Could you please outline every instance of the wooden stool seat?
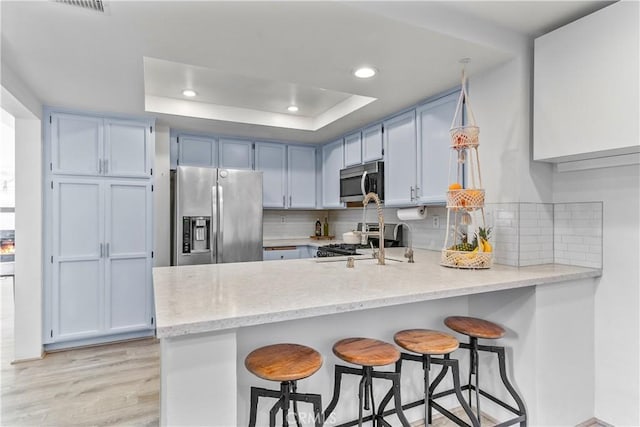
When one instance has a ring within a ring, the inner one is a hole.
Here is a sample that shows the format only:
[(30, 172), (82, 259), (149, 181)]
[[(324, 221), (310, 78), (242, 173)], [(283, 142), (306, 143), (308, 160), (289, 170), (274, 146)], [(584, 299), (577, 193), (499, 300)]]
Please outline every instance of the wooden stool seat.
[(439, 331), (424, 329), (412, 329), (398, 332), (394, 335), (394, 341), (401, 347), (412, 352), (425, 355), (441, 355), (448, 354), (459, 348), (459, 341), (452, 335)]
[(471, 317), (459, 316), (449, 316), (444, 321), (445, 325), (456, 332), (475, 338), (496, 339), (503, 337), (505, 333), (504, 328), (492, 322), (485, 320)]
[(348, 338), (339, 341), (334, 344), (333, 349), (334, 354), (341, 359), (347, 362), (363, 366), (382, 366), (394, 363), (400, 358), (400, 351), (391, 344), (379, 340), (366, 338)]
[(286, 343), (271, 345), (259, 348), (251, 352), (245, 359), (245, 366), (251, 372), (262, 379), (281, 382), (288, 381), (296, 381), (310, 376), (318, 370), (322, 365), (322, 357), (317, 351), (309, 347), (297, 344), (291, 344)]

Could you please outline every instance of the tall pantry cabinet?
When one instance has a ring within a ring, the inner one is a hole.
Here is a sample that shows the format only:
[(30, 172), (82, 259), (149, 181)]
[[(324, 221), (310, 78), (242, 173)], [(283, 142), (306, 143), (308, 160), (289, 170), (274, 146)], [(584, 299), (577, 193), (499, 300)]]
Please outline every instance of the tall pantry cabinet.
[(50, 349), (135, 337), (152, 334), (154, 326), (152, 296), (152, 167), (154, 148), (154, 122), (150, 120), (128, 120), (54, 112), (49, 112), (45, 128), (45, 201), (47, 214), (45, 220), (45, 264), (44, 343)]

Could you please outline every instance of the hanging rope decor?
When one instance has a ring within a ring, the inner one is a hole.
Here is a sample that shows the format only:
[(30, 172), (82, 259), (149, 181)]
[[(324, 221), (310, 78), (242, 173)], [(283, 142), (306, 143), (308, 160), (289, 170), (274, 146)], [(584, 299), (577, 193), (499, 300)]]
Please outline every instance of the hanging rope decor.
[[(441, 265), (454, 268), (475, 269), (485, 269), (491, 267), (493, 259), (493, 247), (489, 242), (491, 229), (486, 227), (484, 211), (485, 191), (482, 185), (478, 152), (480, 130), (470, 105), (465, 71), (463, 66), (461, 82), (462, 86), (450, 130), (450, 142), (449, 179), (451, 183), (447, 192), (447, 229), (444, 246), (441, 256)], [(463, 222), (458, 218), (464, 218)]]

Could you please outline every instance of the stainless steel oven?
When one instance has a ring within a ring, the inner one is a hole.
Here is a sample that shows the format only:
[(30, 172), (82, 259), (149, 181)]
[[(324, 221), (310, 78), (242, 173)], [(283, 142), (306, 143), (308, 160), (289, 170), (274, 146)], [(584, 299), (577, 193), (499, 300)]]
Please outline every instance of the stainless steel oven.
[(370, 192), (377, 193), (380, 199), (384, 201), (384, 163), (380, 161), (345, 168), (340, 171), (340, 200), (343, 202), (361, 202), (366, 194)]

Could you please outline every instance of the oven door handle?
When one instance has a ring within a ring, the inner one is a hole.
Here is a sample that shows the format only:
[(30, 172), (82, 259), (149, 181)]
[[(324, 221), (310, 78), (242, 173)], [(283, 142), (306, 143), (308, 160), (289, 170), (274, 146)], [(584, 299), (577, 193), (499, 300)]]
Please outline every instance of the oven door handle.
[(362, 195), (366, 197), (367, 193), (365, 188), (365, 184), (367, 175), (367, 171), (364, 171), (362, 175), (361, 182), (361, 187)]

